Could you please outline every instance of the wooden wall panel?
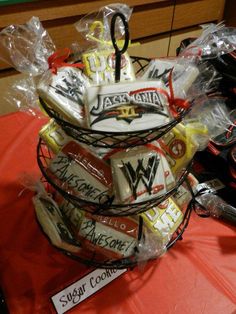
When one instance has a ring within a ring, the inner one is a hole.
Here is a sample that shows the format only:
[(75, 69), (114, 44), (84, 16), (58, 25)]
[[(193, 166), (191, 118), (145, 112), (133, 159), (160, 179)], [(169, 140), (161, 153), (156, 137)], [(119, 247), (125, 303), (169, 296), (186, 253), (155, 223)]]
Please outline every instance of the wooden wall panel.
[(236, 1), (234, 0), (226, 0), (226, 2), (224, 14), (224, 19), (226, 23), (226, 25), (236, 27)]
[(181, 0), (177, 0), (177, 5), (175, 11), (175, 16), (173, 25), (173, 29), (178, 29), (190, 26), (198, 25), (202, 23), (210, 22), (215, 21), (221, 21), (224, 9), (225, 0), (197, 0), (191, 1)]
[(180, 45), (181, 41), (184, 39), (193, 37), (193, 38), (197, 37), (202, 33), (202, 29), (199, 27), (193, 27), (195, 28), (191, 28), (183, 29), (179, 31), (175, 31), (171, 36), (169, 51), (169, 56), (176, 56), (176, 50)]
[(144, 41), (140, 46), (130, 47), (128, 51), (130, 55), (144, 57), (150, 58), (167, 56), (169, 41), (169, 37), (165, 36), (155, 36), (155, 38), (153, 38), (149, 41)]
[[(76, 30), (73, 24), (76, 22), (83, 16), (79, 14), (85, 14), (93, 10), (95, 10), (106, 4), (110, 3), (110, 1), (72, 1), (58, 0), (55, 6), (55, 1), (38, 1), (34, 3), (26, 3), (23, 5), (17, 5), (9, 7), (1, 7), (0, 16), (0, 28), (10, 24), (19, 24), (24, 23), (34, 15), (39, 17), (43, 25), (48, 31), (54, 42), (57, 48), (67, 47), (71, 45), (71, 43), (77, 41), (84, 47), (88, 44)], [(171, 22), (173, 14), (173, 0), (147, 0), (143, 6), (143, 0), (130, 0), (126, 1), (123, 1), (134, 7), (134, 11), (131, 17), (130, 26), (130, 30), (131, 38), (134, 39), (146, 38), (154, 34), (164, 33), (169, 31), (171, 27)], [(4, 63), (3, 61), (0, 61), (0, 69), (9, 68), (9, 65)]]
[[(97, 10), (101, 7), (109, 4), (113, 1), (109, 0), (101, 1), (102, 0), (88, 1), (84, 0), (80, 1), (72, 0), (41, 0), (31, 3), (27, 3), (2, 7), (0, 11), (0, 29), (10, 24), (20, 24), (24, 23), (33, 16), (38, 16), (41, 21), (54, 20), (59, 19), (62, 17), (67, 17), (83, 15)], [(171, 1), (165, 0), (145, 0), (147, 1), (139, 0), (119, 0), (118, 2), (127, 4), (132, 7), (145, 4), (162, 3), (169, 2)]]
[(131, 38), (136, 39), (144, 38), (148, 36), (154, 35), (166, 32), (169, 32), (171, 28), (171, 24), (174, 11), (174, 7), (169, 2), (168, 5), (163, 6), (159, 5), (148, 7), (148, 9), (145, 9), (145, 6), (137, 12), (134, 8), (134, 13), (130, 21)]
[[(152, 35), (163, 33), (169, 31), (171, 27), (171, 23), (173, 12), (173, 7), (170, 6), (166, 7), (158, 7), (153, 9), (149, 9), (136, 12), (133, 13), (129, 24), (130, 28), (130, 36), (132, 40), (138, 40), (141, 38), (145, 38)], [(53, 40), (58, 48), (64, 46), (68, 46), (69, 44), (77, 39), (81, 44), (85, 44), (84, 40), (74, 27), (74, 23), (79, 20), (80, 16), (73, 17), (65, 19), (59, 19), (55, 21), (47, 21), (43, 22), (44, 27), (47, 29)]]
[[(225, 0), (176, 0), (177, 5), (174, 11), (174, 0), (119, 0), (119, 2), (123, 2), (135, 7), (130, 22), (130, 27), (131, 39), (146, 43), (153, 40), (155, 42), (158, 36), (164, 37), (168, 40), (171, 28), (173, 26), (173, 30), (183, 29), (208, 22), (220, 20), (222, 15)], [(0, 29), (10, 24), (19, 24), (24, 23), (33, 16), (38, 16), (49, 33), (58, 48), (69, 46), (72, 42), (78, 41), (81, 45), (85, 43), (75, 29), (73, 24), (80, 19), (82, 15), (95, 10), (111, 2), (110, 0), (83, 1), (69, 0), (40, 0), (33, 3), (28, 3), (2, 7), (0, 11)], [(149, 43), (138, 50), (143, 54), (145, 53), (144, 49), (147, 49), (147, 55), (153, 54)], [(160, 45), (164, 46), (162, 50), (155, 44), (158, 54), (166, 50), (166, 40), (164, 45), (161, 41)], [(9, 67), (9, 66), (0, 61), (0, 70)], [(172, 26), (173, 12), (175, 17)]]

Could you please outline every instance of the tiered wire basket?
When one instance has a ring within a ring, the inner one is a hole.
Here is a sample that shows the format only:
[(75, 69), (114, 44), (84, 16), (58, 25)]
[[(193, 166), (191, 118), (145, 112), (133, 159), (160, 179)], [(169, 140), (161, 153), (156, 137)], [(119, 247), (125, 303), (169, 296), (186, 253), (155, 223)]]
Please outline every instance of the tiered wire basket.
[[(79, 197), (66, 190), (63, 184), (58, 184), (53, 176), (46, 170), (54, 156), (54, 154), (40, 138), (37, 149), (37, 158), (38, 164), (43, 176), (43, 181), (48, 188), (50, 185), (50, 192), (54, 191), (62, 196), (67, 202), (72, 204), (76, 207), (92, 214), (106, 216), (126, 216), (137, 215), (146, 211), (161, 203), (176, 192), (185, 181), (192, 193), (190, 185), (187, 178), (191, 167), (191, 163), (184, 169), (177, 179), (174, 187), (173, 187), (163, 195), (146, 200), (138, 203), (120, 204), (114, 203), (114, 197), (108, 198), (105, 202), (99, 203), (95, 203)], [(164, 135), (180, 122), (189, 110), (181, 109), (176, 117), (172, 118), (172, 120), (165, 124), (155, 128), (132, 132), (106, 132), (93, 130), (74, 125), (64, 120), (60, 114), (53, 109), (42, 98), (40, 101), (41, 105), (46, 113), (57, 122), (66, 133), (77, 141), (92, 147), (96, 148), (100, 147), (110, 149), (126, 149), (144, 145), (160, 138)], [(104, 268), (114, 268), (118, 269), (131, 268), (137, 265), (138, 260), (136, 255), (116, 260), (109, 260), (100, 262), (96, 257), (88, 259), (79, 256), (68, 251), (62, 250), (64, 254), (72, 258), (89, 266)], [(192, 204), (191, 202), (183, 214), (183, 220), (166, 247), (168, 249), (172, 247), (177, 241), (181, 239), (184, 232), (188, 225), (192, 209)], [(148, 65), (151, 60), (146, 58), (132, 57), (133, 62), (137, 75), (142, 73)], [(142, 227), (143, 223), (139, 219), (139, 232), (138, 241), (143, 238)]]

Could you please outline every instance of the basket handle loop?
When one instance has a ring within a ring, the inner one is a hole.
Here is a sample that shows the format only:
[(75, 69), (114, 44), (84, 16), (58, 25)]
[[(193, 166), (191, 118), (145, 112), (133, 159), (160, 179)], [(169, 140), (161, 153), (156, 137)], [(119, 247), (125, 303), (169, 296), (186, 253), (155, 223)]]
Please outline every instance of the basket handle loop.
[[(123, 53), (125, 53), (129, 45), (129, 30), (127, 21), (124, 15), (123, 14), (118, 12), (119, 13), (114, 14), (111, 21), (111, 38), (113, 46), (115, 50), (115, 55), (116, 59), (115, 64), (115, 82), (119, 82), (120, 80), (120, 75), (121, 61), (121, 57)], [(121, 49), (118, 46), (115, 36), (115, 27), (117, 18), (120, 18), (124, 26), (125, 34), (125, 38), (123, 46)]]

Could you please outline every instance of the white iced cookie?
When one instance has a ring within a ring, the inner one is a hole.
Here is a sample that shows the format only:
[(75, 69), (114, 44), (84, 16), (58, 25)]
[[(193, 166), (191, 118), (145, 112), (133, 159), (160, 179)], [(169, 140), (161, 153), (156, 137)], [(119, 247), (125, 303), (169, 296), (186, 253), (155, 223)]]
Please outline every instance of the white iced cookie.
[(116, 189), (116, 194), (119, 201), (124, 203), (135, 202), (139, 202), (162, 195), (166, 192), (166, 180), (161, 158), (160, 154), (154, 151), (151, 151), (146, 148), (141, 148), (114, 154), (111, 158), (111, 162), (113, 179)]
[(172, 81), (175, 98), (185, 98), (188, 91), (191, 86), (198, 76), (199, 72), (198, 68), (192, 64), (187, 63), (185, 64), (178, 63), (177, 59), (155, 59), (150, 62), (150, 64), (141, 78), (146, 80), (149, 79), (151, 80), (156, 79), (162, 79), (167, 87), (169, 84), (169, 78), (170, 72), (173, 68)]
[(67, 191), (83, 198), (89, 201), (100, 203), (105, 202), (112, 192), (112, 179), (110, 167), (102, 160), (95, 156), (92, 152), (76, 142), (71, 141), (62, 148), (62, 150), (51, 160), (48, 170), (47, 168), (48, 173), (54, 176), (56, 181), (59, 181), (60, 186)]
[(66, 202), (63, 202), (60, 207), (63, 213), (67, 218), (76, 237), (81, 243), (83, 247), (90, 250), (104, 255), (110, 258), (118, 258), (130, 256), (134, 254), (134, 249), (137, 244), (138, 233), (139, 231), (139, 226), (137, 221), (130, 217), (113, 217), (96, 215), (92, 215)]
[(35, 196), (33, 199), (33, 201), (35, 208), (36, 215), (39, 222), (44, 231), (47, 235), (52, 243), (54, 245), (59, 248), (66, 250), (70, 252), (76, 253), (80, 251), (80, 246), (78, 246), (71, 233), (67, 227), (64, 222), (60, 211), (57, 205), (53, 200), (46, 198)]
[(84, 112), (85, 92), (88, 86), (90, 86), (89, 79), (78, 69), (71, 67), (62, 67), (57, 70), (57, 74), (51, 74), (50, 80), (41, 80), (37, 88), (39, 95), (56, 111), (66, 120), (77, 125), (85, 126), (85, 121)]
[(122, 132), (142, 130), (157, 127), (168, 122), (170, 118), (169, 115), (167, 98), (163, 92), (166, 89), (162, 81), (159, 80), (155, 81), (139, 81), (127, 83), (121, 83), (106, 85), (89, 87), (87, 91), (87, 96), (86, 107), (88, 119), (88, 123), (92, 129), (96, 130), (105, 131)]

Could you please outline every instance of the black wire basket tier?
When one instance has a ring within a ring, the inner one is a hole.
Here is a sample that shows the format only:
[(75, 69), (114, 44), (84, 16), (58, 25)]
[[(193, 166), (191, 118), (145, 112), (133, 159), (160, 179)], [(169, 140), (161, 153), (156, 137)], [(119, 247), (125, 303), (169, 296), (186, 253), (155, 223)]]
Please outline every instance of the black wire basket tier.
[[(114, 260), (107, 259), (102, 261), (97, 258), (94, 253), (93, 257), (87, 258), (83, 257), (78, 254), (72, 253), (66, 250), (62, 249), (57, 249), (62, 253), (76, 261), (91, 267), (101, 268), (106, 269), (131, 269), (140, 264), (141, 265), (149, 261), (158, 259), (161, 256), (151, 257), (147, 257), (143, 256), (142, 259), (139, 258), (137, 253), (139, 248), (135, 248), (134, 251), (135, 252), (132, 256)], [(178, 241), (183, 239), (183, 234), (188, 226), (190, 220), (191, 214), (194, 208), (194, 200), (192, 200), (187, 207), (183, 215), (183, 220), (167, 244), (162, 254), (164, 253), (174, 246)], [(143, 235), (142, 227), (140, 227), (138, 239), (138, 243), (142, 239)], [(48, 237), (41, 227), (39, 220), (38, 222), (40, 227), (43, 233)], [(189, 189), (191, 189), (190, 185), (188, 184)], [(186, 184), (188, 181), (186, 178)]]
[[(87, 128), (81, 127), (64, 120), (60, 113), (56, 111), (47, 103), (40, 97), (39, 99), (42, 107), (49, 117), (53, 118), (61, 128), (65, 131), (67, 135), (82, 143), (96, 147), (109, 148), (113, 149), (118, 148), (128, 148), (137, 146), (144, 145), (158, 139), (169, 131), (177, 124), (182, 121), (183, 118), (190, 109), (180, 109), (176, 117), (171, 119), (169, 122), (157, 127), (137, 131), (127, 132), (109, 132), (94, 130)], [(144, 72), (144, 69), (149, 65), (150, 59), (146, 58), (132, 57), (132, 61), (137, 75)]]
[(49, 184), (66, 200), (71, 203), (75, 206), (85, 211), (89, 212), (93, 214), (107, 216), (124, 216), (135, 215), (141, 213), (150, 209), (159, 204), (175, 193), (182, 184), (187, 177), (189, 173), (191, 166), (191, 161), (188, 165), (182, 172), (176, 182), (175, 186), (171, 188), (168, 192), (160, 196), (154, 197), (138, 203), (118, 204), (114, 203), (114, 197), (110, 197), (110, 198), (103, 202), (97, 203), (81, 198), (77, 195), (72, 194), (69, 190), (65, 188), (65, 184), (55, 179), (54, 175), (47, 171), (49, 165), (54, 155), (48, 146), (44, 143), (42, 139), (40, 139), (37, 148), (37, 160), (38, 164), (43, 176), (47, 182)]
[[(158, 258), (160, 257), (139, 260), (136, 255), (131, 256), (129, 257), (116, 260), (111, 260), (113, 261), (108, 260), (104, 262), (100, 262), (95, 259), (97, 258), (91, 259), (85, 259), (81, 257), (70, 252), (66, 251), (63, 250), (62, 252), (71, 258), (75, 260), (91, 267), (101, 268), (108, 269), (121, 269), (132, 268), (138, 265), (142, 265), (147, 262)], [(169, 242), (166, 247), (167, 251), (179, 240), (181, 240), (184, 238), (182, 236), (187, 227), (188, 226), (192, 211), (192, 204), (190, 203), (184, 214), (184, 216), (183, 220), (181, 224), (174, 234)]]

